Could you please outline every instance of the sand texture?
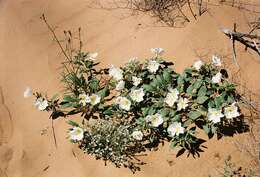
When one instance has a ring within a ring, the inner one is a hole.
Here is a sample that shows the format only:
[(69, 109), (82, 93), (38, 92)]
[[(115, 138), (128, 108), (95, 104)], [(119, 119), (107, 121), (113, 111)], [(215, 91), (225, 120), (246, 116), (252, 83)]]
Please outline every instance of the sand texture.
[[(81, 26), (85, 50), (99, 52), (98, 60), (105, 66), (112, 64), (119, 66), (128, 61), (130, 57), (137, 57), (143, 59), (150, 56), (150, 47), (162, 47), (166, 51), (164, 56), (175, 63), (175, 68), (179, 73), (186, 67), (191, 65), (196, 59), (201, 58), (206, 60), (210, 59), (212, 54), (223, 56), (225, 65), (233, 71), (238, 70), (232, 61), (232, 52), (230, 40), (221, 32), (221, 28), (233, 29), (233, 22), (237, 23), (239, 31), (249, 32), (248, 22), (260, 14), (225, 6), (213, 6), (197, 20), (193, 20), (183, 28), (170, 28), (157, 23), (148, 15), (143, 14), (131, 15), (130, 11), (122, 9), (107, 10), (91, 7), (90, 0), (1, 0), (0, 5), (0, 128), (0, 177), (128, 177), (132, 176), (141, 177), (206, 177), (210, 174), (215, 174), (215, 168), (222, 166), (224, 159), (230, 154), (236, 162), (243, 165), (248, 159), (245, 154), (239, 152), (232, 141), (244, 139), (248, 134), (240, 134), (233, 137), (226, 137), (220, 140), (212, 139), (205, 143), (206, 149), (201, 153), (199, 158), (187, 157), (185, 154), (177, 158), (175, 157), (177, 152), (172, 150), (166, 145), (155, 152), (147, 152), (148, 156), (141, 157), (147, 164), (143, 166), (141, 171), (133, 175), (130, 170), (123, 168), (119, 169), (110, 164), (106, 167), (102, 161), (97, 161), (92, 157), (84, 154), (66, 139), (66, 131), (68, 126), (64, 120), (60, 119), (54, 121), (55, 132), (57, 139), (57, 149), (54, 143), (51, 122), (48, 118), (49, 114), (35, 110), (32, 104), (32, 99), (23, 99), (23, 92), (26, 86), (31, 86), (34, 90), (43, 91), (51, 95), (61, 90), (59, 82), (59, 66), (64, 59), (46, 26), (39, 18), (43, 12), (55, 29), (58, 36), (62, 39), (64, 30), (71, 29), (74, 33)], [(240, 66), (240, 76), (231, 74), (231, 78), (242, 82), (254, 92), (260, 93), (260, 58), (252, 51), (245, 52), (243, 45), (237, 44), (237, 59)], [(248, 3), (258, 3), (258, 6), (249, 8), (260, 11), (260, 2), (247, 0)]]

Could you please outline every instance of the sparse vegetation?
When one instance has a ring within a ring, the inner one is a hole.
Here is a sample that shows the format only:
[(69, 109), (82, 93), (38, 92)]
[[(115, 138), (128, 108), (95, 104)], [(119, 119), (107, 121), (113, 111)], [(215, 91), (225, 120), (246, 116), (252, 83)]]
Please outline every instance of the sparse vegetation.
[(196, 20), (213, 6), (230, 6), (237, 9), (247, 11), (253, 12), (259, 14), (260, 12), (252, 9), (256, 4), (242, 2), (238, 0), (218, 0), (214, 1), (198, 0), (113, 0), (112, 5), (111, 3), (107, 4), (105, 1), (99, 0), (98, 6), (105, 9), (115, 9), (119, 8), (124, 9), (130, 9), (134, 13), (142, 12), (147, 13), (156, 19), (163, 24), (172, 27), (182, 27), (193, 19)]
[(85, 52), (81, 50), (82, 43), (79, 39), (79, 50), (70, 47), (73, 36), (70, 31), (65, 33), (68, 42), (64, 50), (56, 35), (44, 16), (42, 18), (52, 33), (54, 38), (61, 48), (66, 60), (63, 64), (62, 81), (65, 91), (50, 98), (38, 92), (33, 93), (36, 98), (35, 105), (38, 110), (51, 112), (51, 119), (62, 117), (68, 118), (72, 115), (79, 115), (83, 118), (81, 123), (77, 123), (72, 120), (68, 121), (72, 127), (68, 132), (71, 142), (77, 143), (83, 151), (105, 161), (110, 161), (118, 167), (123, 166), (130, 168), (134, 172), (141, 169), (137, 166), (144, 164), (135, 157), (146, 149), (153, 149), (165, 141), (169, 141), (172, 148), (180, 147), (179, 155), (186, 151), (194, 156), (203, 151), (200, 146), (203, 140), (198, 137), (197, 130), (202, 129), (210, 138), (216, 134), (219, 138), (226, 134), (231, 134), (248, 131), (248, 127), (245, 123), (243, 115), (240, 110), (243, 102), (236, 89), (236, 85), (229, 81), (227, 72), (222, 66), (221, 59), (217, 56), (213, 56), (211, 63), (199, 60), (194, 63), (192, 67), (187, 67), (181, 74), (174, 71), (172, 67), (173, 63), (165, 60), (162, 56), (164, 50), (160, 48), (151, 48), (153, 56), (142, 62), (132, 59), (122, 67), (111, 66), (107, 68), (100, 68), (96, 60), (98, 53)]
[[(217, 177), (257, 177), (256, 172), (251, 169), (245, 169), (241, 167), (236, 165), (236, 164), (232, 162), (231, 156), (228, 156), (226, 160), (225, 158), (224, 165), (222, 168), (223, 169), (217, 169), (218, 173)], [(214, 177), (210, 175), (209, 175), (209, 177)]]

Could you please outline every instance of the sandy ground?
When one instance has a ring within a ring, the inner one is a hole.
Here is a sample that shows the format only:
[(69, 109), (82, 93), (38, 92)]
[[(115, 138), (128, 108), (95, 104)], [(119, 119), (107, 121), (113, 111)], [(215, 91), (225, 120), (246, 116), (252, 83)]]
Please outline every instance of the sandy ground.
[[(64, 120), (56, 120), (54, 124), (57, 138), (58, 149), (54, 145), (48, 113), (38, 112), (32, 107), (32, 99), (23, 99), (23, 92), (26, 86), (30, 86), (36, 90), (45, 91), (49, 94), (53, 94), (61, 89), (59, 83), (58, 67), (63, 59), (56, 44), (51, 40), (51, 36), (45, 25), (39, 19), (40, 15), (44, 12), (48, 18), (49, 22), (55, 26), (58, 35), (62, 36), (64, 29), (70, 29), (75, 32), (79, 26), (83, 31), (84, 49), (99, 52), (98, 60), (104, 65), (110, 64), (121, 65), (131, 57), (136, 56), (140, 58), (149, 57), (151, 47), (163, 47), (166, 51), (165, 56), (176, 63), (176, 71), (181, 71), (200, 57), (207, 59), (213, 54), (218, 54), (225, 57), (225, 63), (230, 68), (232, 64), (232, 53), (230, 41), (221, 33), (220, 29), (226, 27), (231, 29), (235, 21), (238, 25), (238, 29), (245, 32), (249, 31), (248, 22), (259, 14), (255, 14), (229, 7), (210, 7), (209, 12), (202, 15), (197, 21), (193, 21), (184, 28), (175, 28), (163, 27), (157, 24), (148, 15), (140, 14), (132, 17), (128, 10), (109, 10), (89, 8), (89, 0), (75, 0), (71, 1), (59, 0), (0, 0), (0, 7), (0, 89), (0, 177), (111, 177), (134, 176), (128, 169), (118, 169), (111, 165), (105, 167), (103, 161), (97, 161), (92, 157), (83, 154), (77, 147), (66, 140), (66, 132), (67, 126)], [(200, 177), (215, 174), (217, 166), (222, 166), (224, 159), (230, 154), (238, 164), (245, 164), (248, 160), (246, 156), (240, 153), (234, 145), (232, 140), (239, 140), (247, 135), (243, 134), (224, 138), (220, 140), (213, 139), (204, 144), (208, 147), (199, 158), (195, 158), (183, 156), (175, 158), (177, 151), (170, 150), (167, 145), (158, 151), (149, 153), (143, 159), (148, 164), (142, 167), (142, 171), (135, 174), (136, 177)], [(260, 92), (260, 59), (252, 52), (244, 52), (242, 47), (237, 45), (238, 54), (237, 58), (241, 68), (242, 75), (239, 79), (255, 92)], [(258, 1), (245, 1), (252, 4)], [(260, 7), (259, 6), (251, 7), (255, 9)]]

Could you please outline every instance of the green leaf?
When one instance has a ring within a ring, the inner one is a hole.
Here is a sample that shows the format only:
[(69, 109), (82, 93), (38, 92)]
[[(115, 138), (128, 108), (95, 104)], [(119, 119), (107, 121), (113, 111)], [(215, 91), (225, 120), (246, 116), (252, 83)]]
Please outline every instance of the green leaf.
[(171, 149), (175, 149), (177, 147), (178, 143), (179, 142), (173, 141), (171, 141), (170, 146)]
[(162, 86), (164, 83), (163, 77), (159, 75), (156, 75), (156, 81), (158, 86)]
[(109, 95), (110, 92), (107, 84), (103, 89), (99, 91), (99, 95), (103, 98)]
[(188, 117), (193, 120), (195, 120), (201, 116), (202, 115), (201, 112), (197, 111), (192, 111), (188, 113)]
[(74, 104), (70, 103), (66, 103), (59, 106), (63, 109), (65, 109), (71, 107), (73, 107)]
[(90, 82), (89, 86), (93, 92), (97, 92), (99, 85), (99, 81), (95, 79), (94, 79)]
[(80, 112), (82, 111), (75, 109), (70, 111), (65, 115), (74, 115), (79, 113)]
[(215, 107), (215, 102), (212, 100), (211, 99), (208, 103), (208, 107), (211, 108)]
[(193, 85), (193, 86), (195, 89), (199, 89), (201, 86), (203, 82), (201, 79), (197, 80)]
[(160, 86), (159, 82), (155, 79), (149, 84), (154, 88), (158, 88), (156, 87)]
[(187, 89), (186, 91), (188, 95), (193, 96), (194, 95), (193, 90), (194, 89), (193, 85), (190, 85)]
[(226, 94), (224, 91), (222, 94), (214, 99), (215, 104), (217, 108), (220, 108), (225, 101), (225, 99), (224, 99)]
[(227, 99), (228, 104), (229, 103), (233, 103), (235, 99), (234, 98), (232, 95), (229, 95)]
[(191, 74), (193, 70), (191, 68), (187, 68), (183, 71), (190, 74)]
[(164, 70), (163, 73), (163, 77), (165, 81), (170, 82), (172, 80), (172, 76), (170, 71), (166, 70)]
[(178, 75), (177, 78), (177, 87), (180, 92), (183, 92), (184, 90), (184, 81), (182, 76), (180, 75)]
[(63, 101), (68, 102), (73, 102), (77, 101), (77, 98), (75, 98), (69, 95), (66, 95), (63, 97)]
[(142, 112), (144, 116), (147, 116), (150, 108), (148, 107), (144, 107), (143, 109), (142, 107)]
[(103, 114), (108, 115), (113, 115), (113, 109), (111, 108), (106, 109), (103, 113)]
[(153, 115), (156, 111), (156, 109), (150, 108), (148, 113), (149, 115)]
[(173, 122), (179, 122), (181, 120), (181, 116), (179, 115), (175, 115), (172, 119)]
[(203, 129), (207, 135), (208, 134), (212, 131), (211, 130), (208, 125), (203, 125)]
[(70, 119), (67, 123), (72, 126), (75, 127), (79, 127), (79, 124), (71, 120)]
[(172, 109), (169, 114), (170, 117), (172, 117), (176, 115), (176, 111)]
[(204, 102), (208, 100), (208, 97), (206, 96), (201, 96), (196, 99), (196, 100), (199, 104), (203, 104)]
[(150, 92), (154, 91), (154, 87), (153, 87), (150, 85), (146, 85), (148, 84), (144, 85), (143, 84), (144, 91), (149, 92)]
[(206, 86), (202, 86), (199, 90), (198, 93), (198, 97), (206, 95), (207, 91), (207, 90)]
[(184, 83), (183, 76), (179, 75), (178, 80), (177, 78), (177, 83), (180, 88)]
[(136, 122), (137, 124), (143, 127), (145, 126), (145, 119), (142, 117), (141, 117), (137, 119)]
[(232, 91), (236, 89), (236, 85), (235, 84), (231, 84), (229, 83), (226, 87), (226, 88), (228, 91)]
[(162, 109), (160, 110), (160, 114), (164, 117), (168, 116), (170, 112), (170, 110), (166, 108), (167, 109)]
[(214, 90), (207, 90), (207, 95), (211, 96), (212, 95), (214, 94)]

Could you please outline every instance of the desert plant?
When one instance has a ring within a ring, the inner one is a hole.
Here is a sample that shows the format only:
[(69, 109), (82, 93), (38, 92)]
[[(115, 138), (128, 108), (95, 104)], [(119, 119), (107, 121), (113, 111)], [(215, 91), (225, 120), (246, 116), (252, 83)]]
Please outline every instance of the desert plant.
[[(162, 56), (164, 50), (160, 48), (151, 48), (152, 56), (143, 62), (133, 59), (129, 60), (123, 67), (117, 67), (112, 65), (108, 68), (98, 68), (97, 53), (85, 52), (80, 49), (68, 54), (62, 49), (66, 59), (63, 64), (62, 81), (65, 90), (60, 95), (56, 95), (51, 98), (38, 92), (34, 93), (36, 99), (34, 104), (38, 110), (51, 112), (51, 119), (62, 117), (68, 118), (72, 115), (80, 114), (82, 118), (82, 123), (68, 122), (72, 126), (68, 133), (71, 141), (78, 144), (84, 152), (95, 155), (96, 158), (112, 162), (118, 167), (122, 165), (134, 171), (140, 169), (136, 166), (143, 163), (135, 162), (137, 154), (147, 149), (157, 148), (160, 142), (169, 141), (171, 148), (181, 147), (181, 152), (187, 151), (193, 155), (199, 154), (201, 140), (197, 134), (197, 129), (202, 129), (211, 138), (215, 133), (219, 136), (225, 134), (225, 130), (230, 130), (234, 128), (245, 131), (247, 127), (243, 123), (243, 116), (240, 112), (240, 98), (235, 85), (229, 82), (227, 72), (222, 66), (220, 57), (212, 56), (212, 62), (196, 61), (192, 67), (187, 67), (182, 74), (175, 72), (172, 67), (173, 63), (165, 60)], [(29, 97), (32, 93), (31, 89), (27, 89), (24, 95)], [(57, 39), (55, 33), (51, 30), (57, 42), (62, 46)], [(43, 20), (49, 25), (43, 15)]]
[[(86, 131), (84, 133), (84, 137), (81, 142), (79, 146), (86, 153), (95, 155), (96, 159), (101, 159), (105, 161), (110, 161), (118, 167), (122, 165), (129, 168), (133, 171), (137, 170), (139, 168), (136, 164), (140, 165), (144, 163), (139, 162), (137, 158), (134, 155), (143, 151), (143, 148), (139, 142), (135, 141), (131, 135), (130, 129), (128, 125), (124, 125), (114, 122), (106, 120), (98, 120), (91, 125), (87, 127)], [(72, 122), (70, 123), (74, 126), (80, 126), (76, 124)], [(136, 162), (133, 161), (136, 159)]]
[[(243, 168), (232, 162), (231, 157), (232, 156), (229, 156), (225, 159), (223, 167), (220, 169), (218, 169), (218, 177), (249, 177), (256, 177), (256, 176), (255, 172), (251, 169), (249, 169)], [(209, 177), (212, 177), (210, 174)]]

